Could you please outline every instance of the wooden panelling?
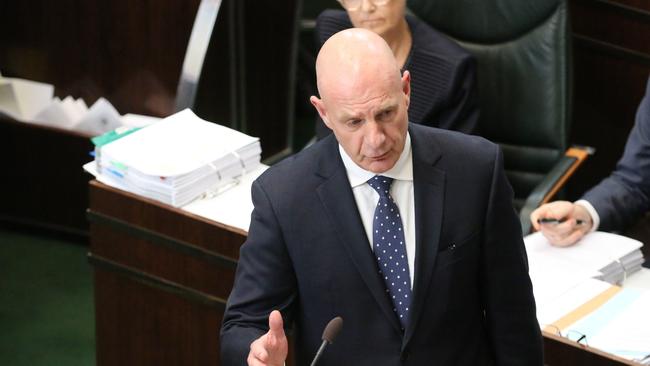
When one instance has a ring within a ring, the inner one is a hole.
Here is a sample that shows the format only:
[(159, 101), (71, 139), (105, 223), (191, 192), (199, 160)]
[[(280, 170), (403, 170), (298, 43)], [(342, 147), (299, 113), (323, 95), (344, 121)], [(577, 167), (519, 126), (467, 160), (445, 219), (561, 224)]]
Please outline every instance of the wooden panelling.
[(650, 71), (650, 1), (638, 1), (570, 0), (571, 19), (573, 24), (574, 92), (573, 124), (570, 139), (571, 143), (591, 146), (596, 148), (596, 154), (590, 158), (569, 183), (567, 199), (575, 199), (610, 173), (621, 155), (629, 132), (634, 122), (635, 112), (643, 95)]
[(219, 365), (219, 331), (222, 319), (223, 309), (200, 304), (177, 295), (133, 280), (125, 275), (98, 268), (95, 272), (95, 298), (97, 342), (97, 366), (119, 365)]
[(82, 97), (89, 105), (100, 97), (106, 97), (122, 113), (139, 113), (165, 117), (171, 112), (182, 63), (194, 18), (200, 0), (178, 1), (83, 1), (63, 0), (54, 2), (42, 0), (27, 1), (3, 1), (0, 7), (0, 71), (7, 76), (16, 76), (50, 83), (56, 86), (56, 95)]
[(108, 187), (92, 180), (90, 187), (91, 244), (89, 259), (95, 270), (95, 289), (97, 365), (219, 365), (219, 334), (225, 303), (233, 284), (236, 259), (241, 245), (245, 239), (245, 232), (185, 212), (181, 210)]
[(650, 45), (648, 32), (650, 28), (650, 9), (638, 8), (617, 3), (612, 1), (596, 0), (573, 0), (570, 8), (573, 14), (572, 23), (574, 34), (588, 37), (601, 42), (605, 42), (615, 46), (650, 55)]
[(636, 10), (640, 10), (648, 12), (650, 12), (650, 0), (596, 0), (598, 1), (630, 7)]
[[(0, 181), (0, 219), (83, 236), (87, 235), (88, 226), (85, 217), (85, 211), (88, 206), (88, 194), (87, 187), (90, 176), (83, 172), (82, 165), (92, 159), (89, 155), (93, 148), (89, 137), (83, 134), (0, 118)], [(54, 139), (57, 143), (51, 144)]]

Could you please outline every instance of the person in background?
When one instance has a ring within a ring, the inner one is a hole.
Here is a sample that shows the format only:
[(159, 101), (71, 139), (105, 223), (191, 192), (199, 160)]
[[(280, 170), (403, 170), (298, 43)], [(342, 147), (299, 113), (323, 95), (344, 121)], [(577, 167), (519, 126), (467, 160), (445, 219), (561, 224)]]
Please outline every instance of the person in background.
[[(381, 36), (389, 45), (401, 69), (410, 71), (411, 77), (411, 104), (409, 108), (410, 122), (472, 134), (476, 132), (479, 114), (476, 87), (476, 61), (469, 53), (444, 35), (438, 32), (414, 16), (406, 14), (406, 0), (338, 0), (345, 10), (326, 10), (317, 17), (316, 34), (321, 45), (333, 34), (344, 29), (355, 27), (370, 30)], [(316, 127), (316, 134), (319, 139), (331, 132), (319, 118)]]
[(337, 315), (345, 321), (336, 342), (326, 349), (319, 365), (502, 365), (542, 365), (542, 343), (519, 221), (512, 205), (512, 191), (504, 173), (502, 155), (498, 146), (480, 137), (409, 123), (410, 73), (401, 71), (392, 51), (382, 38), (368, 30), (353, 28), (334, 34), (322, 47), (316, 61), (317, 82), (320, 98), (311, 96), (312, 103), (333, 134), (268, 169), (252, 185), (253, 212), (247, 239), (241, 248), (234, 284), (226, 306), (220, 340), (223, 365), (283, 365), (288, 355), (287, 331), (292, 331), (295, 365), (308, 365), (319, 347), (324, 326)]
[(569, 246), (580, 240), (585, 234), (598, 229), (605, 231), (620, 230), (624, 228), (650, 209), (650, 77), (647, 83), (645, 96), (638, 107), (634, 126), (629, 135), (623, 155), (612, 174), (590, 190), (579, 200), (574, 203), (566, 201), (556, 201), (541, 206), (531, 213), (530, 218), (535, 229), (540, 230), (550, 243), (557, 246)]

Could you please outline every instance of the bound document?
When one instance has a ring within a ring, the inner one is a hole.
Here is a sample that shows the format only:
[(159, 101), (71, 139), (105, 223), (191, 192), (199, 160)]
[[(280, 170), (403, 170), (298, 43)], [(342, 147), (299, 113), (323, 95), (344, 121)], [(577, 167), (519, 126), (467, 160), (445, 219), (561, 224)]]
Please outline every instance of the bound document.
[(527, 236), (524, 239), (529, 260), (536, 268), (556, 269), (561, 266), (563, 271), (576, 272), (588, 272), (595, 273), (592, 277), (614, 284), (621, 284), (625, 278), (640, 269), (644, 261), (643, 255), (641, 251), (642, 243), (636, 240), (616, 234), (601, 232), (595, 232), (587, 234), (577, 243), (568, 247), (560, 247), (552, 246), (541, 233), (541, 231)]
[(178, 207), (186, 205), (208, 191), (215, 191), (230, 185), (246, 173), (256, 169), (260, 164), (261, 147), (258, 139), (226, 127), (200, 119), (191, 110), (186, 109), (151, 125), (126, 134), (97, 147), (95, 153), (95, 166), (86, 168), (103, 183)]

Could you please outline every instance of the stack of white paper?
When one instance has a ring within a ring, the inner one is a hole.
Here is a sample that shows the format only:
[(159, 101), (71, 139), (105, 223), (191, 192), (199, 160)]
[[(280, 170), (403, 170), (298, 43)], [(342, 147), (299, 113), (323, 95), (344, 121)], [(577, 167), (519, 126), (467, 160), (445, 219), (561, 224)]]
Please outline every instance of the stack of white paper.
[[(111, 131), (126, 124), (116, 109), (105, 98), (100, 98), (89, 108), (81, 98), (77, 99), (69, 96), (62, 100), (57, 97), (53, 97), (54, 89), (52, 85), (28, 80), (13, 78), (4, 78), (0, 76), (0, 115), (4, 114), (17, 121), (27, 122), (86, 133), (95, 136)], [(140, 124), (151, 121), (136, 117), (129, 120), (137, 119)]]
[(642, 243), (623, 236), (601, 232), (595, 232), (587, 235), (575, 245), (568, 247), (554, 247), (539, 233), (532, 234), (524, 238), (529, 262), (529, 270), (537, 307), (537, 317), (542, 329), (558, 332), (565, 337), (619, 356), (645, 364), (649, 361), (650, 349), (650, 318), (646, 313), (650, 303), (650, 292), (646, 289), (622, 289), (612, 284), (621, 282), (632, 273), (640, 270), (643, 257), (640, 250)]
[(185, 205), (207, 191), (229, 184), (247, 172), (254, 170), (260, 163), (261, 148), (258, 139), (220, 125), (201, 120), (191, 110), (187, 109), (103, 146), (96, 150), (97, 176), (100, 181), (113, 186), (178, 207)]
[(642, 243), (636, 240), (619, 235), (602, 232), (594, 232), (587, 235), (574, 245), (567, 247), (556, 247), (551, 245), (539, 231), (524, 238), (530, 264), (541, 264), (552, 261), (554, 266), (545, 266), (550, 269), (557, 270), (560, 266), (564, 270), (570, 271), (597, 272), (593, 277), (612, 283), (622, 283), (626, 277), (640, 269), (644, 259), (641, 251)]
[(30, 121), (38, 124), (47, 125), (87, 133), (94, 136), (99, 135), (112, 130), (122, 125), (120, 115), (114, 107), (105, 98), (99, 98), (89, 109), (82, 99), (75, 99), (69, 96), (61, 100), (55, 97), (50, 104), (33, 117)]

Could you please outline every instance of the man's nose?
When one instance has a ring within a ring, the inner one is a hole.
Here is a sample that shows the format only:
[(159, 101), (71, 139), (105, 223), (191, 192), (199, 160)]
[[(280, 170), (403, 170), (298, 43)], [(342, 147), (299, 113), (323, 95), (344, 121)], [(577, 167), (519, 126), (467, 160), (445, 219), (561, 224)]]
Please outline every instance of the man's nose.
[(362, 0), (360, 9), (364, 12), (369, 12), (373, 10), (375, 10), (376, 7), (373, 1), (374, 0)]
[(367, 129), (365, 139), (367, 144), (372, 148), (377, 148), (382, 146), (385, 140), (385, 135), (382, 125), (374, 121), (371, 121), (366, 125)]

